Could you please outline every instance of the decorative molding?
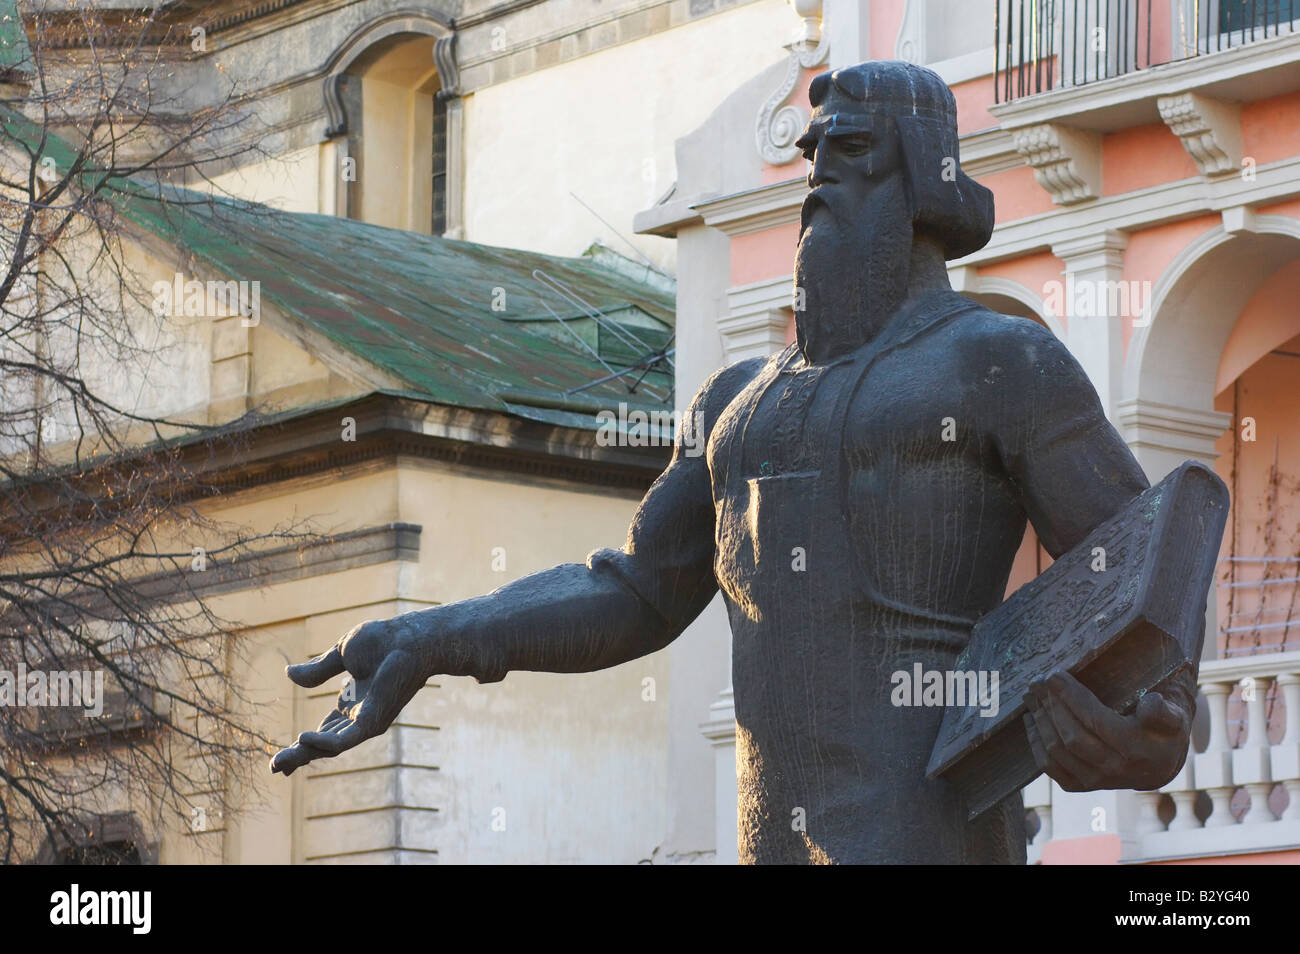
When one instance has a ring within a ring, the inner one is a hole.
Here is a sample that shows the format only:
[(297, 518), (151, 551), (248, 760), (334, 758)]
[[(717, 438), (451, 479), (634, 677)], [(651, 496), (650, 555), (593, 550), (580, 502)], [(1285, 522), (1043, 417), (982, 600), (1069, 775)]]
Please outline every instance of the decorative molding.
[[(1186, 244), (1166, 267), (1155, 283), (1147, 311), (1149, 316), (1146, 323), (1136, 326), (1125, 353), (1124, 376), (1124, 394), (1131, 399), (1138, 394), (1142, 384), (1150, 379), (1142, 376), (1147, 349), (1162, 322), (1178, 319), (1178, 315), (1170, 311), (1167, 301), (1198, 262), (1218, 248), (1234, 240), (1234, 236), (1218, 226), (1207, 230)], [(1257, 215), (1253, 231), (1261, 235), (1277, 235), (1300, 241), (1300, 220), (1285, 215)], [(1290, 188), (1295, 189), (1295, 178), (1300, 175), (1300, 159), (1292, 160), (1286, 181)], [(1214, 182), (1215, 189), (1240, 180), (1236, 177)]]
[(1254, 209), (1248, 206), (1234, 206), (1222, 209), (1223, 230), (1230, 235), (1249, 232), (1253, 233), (1259, 230), (1258, 217)]
[(434, 61), (439, 77), (440, 88), (436, 94), (437, 98), (442, 101), (461, 96), (459, 71), (455, 57), (455, 49), (457, 34), (453, 33), (436, 39), (434, 47)]
[(760, 108), (756, 121), (755, 136), (758, 153), (765, 162), (779, 167), (795, 160), (801, 151), (793, 144), (808, 122), (808, 115), (801, 107), (785, 102), (795, 88), (802, 71), (824, 63), (829, 53), (827, 34), (822, 31), (818, 44), (814, 47), (799, 43), (791, 44), (786, 73), (780, 85)]
[(896, 59), (920, 65), (925, 64), (925, 0), (905, 0), (903, 20), (900, 26), (894, 52)]
[(1058, 205), (1067, 206), (1098, 198), (1101, 194), (1101, 144), (1099, 135), (1055, 123), (1045, 123), (1013, 131), (1015, 148), (1027, 165), (1033, 168), (1036, 179)]
[(821, 42), (822, 34), (823, 4), (821, 0), (788, 0), (801, 20), (801, 27), (798, 41), (806, 46), (817, 46)]
[[(1095, 201), (1028, 216), (998, 225), (989, 244), (957, 263), (984, 265), (1014, 259), (1036, 252), (1049, 251), (1053, 243), (1108, 228), (1133, 232), (1189, 218), (1220, 214), (1224, 208), (1244, 205), (1261, 207), (1300, 197), (1300, 156), (1293, 156), (1258, 166), (1253, 181), (1234, 175), (1209, 179), (1200, 176), (1100, 198)], [(1284, 216), (1260, 216), (1260, 221), (1288, 218)]]
[(1149, 448), (1173, 452), (1185, 458), (1190, 457), (1210, 464), (1218, 457), (1214, 444), (1231, 425), (1233, 418), (1229, 413), (1174, 406), (1140, 399), (1129, 399), (1118, 402), (1116, 412), (1118, 428), (1128, 444), (1135, 448)]
[(1196, 163), (1202, 175), (1210, 176), (1234, 173), (1241, 167), (1242, 151), (1239, 106), (1190, 92), (1175, 95), (1158, 97), (1156, 101), (1162, 120), (1181, 141), (1186, 150)]
[(799, 177), (734, 194), (699, 201), (691, 207), (703, 218), (704, 224), (717, 229), (732, 237), (798, 222), (803, 201), (808, 191), (806, 178)]
[(1012, 134), (999, 127), (961, 136), (959, 140), (959, 157), (962, 170), (969, 176), (976, 179), (1025, 166), (1024, 159), (1017, 148)]
[(786, 347), (786, 335), (792, 309), (792, 276), (787, 275), (742, 286), (733, 287), (727, 291), (728, 314), (717, 321), (727, 364), (752, 357), (767, 357)]
[[(341, 94), (341, 79), (355, 60), (376, 43), (400, 34), (420, 34), (433, 37), (438, 40), (454, 36), (449, 26), (429, 12), (403, 9), (369, 21), (351, 33), (338, 47), (326, 63), (323, 85), (323, 95), (329, 121), (325, 133), (327, 140), (348, 133), (348, 118)], [(440, 63), (439, 68), (440, 81), (445, 80)], [(455, 82), (460, 82), (457, 72)], [(438, 50), (435, 44), (435, 59)]]
[(1114, 229), (1103, 229), (1091, 234), (1071, 237), (1051, 244), (1052, 252), (1065, 263), (1067, 273), (1079, 273), (1103, 269), (1122, 269), (1124, 253), (1128, 243), (1127, 233)]

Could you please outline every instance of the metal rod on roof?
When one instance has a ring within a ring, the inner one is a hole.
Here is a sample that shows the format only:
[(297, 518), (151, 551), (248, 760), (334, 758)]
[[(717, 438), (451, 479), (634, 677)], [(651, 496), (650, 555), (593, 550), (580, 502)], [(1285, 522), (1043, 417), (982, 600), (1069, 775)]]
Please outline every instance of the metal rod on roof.
[(541, 300), (543, 305), (551, 314), (578, 342), (589, 353), (607, 370), (613, 372), (613, 368), (575, 331), (568, 325), (566, 319), (560, 317), (550, 306), (545, 300)]
[[(538, 268), (531, 273), (535, 279), (546, 288), (566, 299), (571, 304), (583, 311), (601, 328), (612, 334), (630, 347), (640, 349), (643, 353), (652, 354), (660, 350), (639, 338), (635, 333), (607, 316), (595, 306), (581, 297), (570, 285)], [(670, 361), (668, 365), (675, 370), (675, 365)]]
[[(676, 349), (668, 349), (661, 353), (649, 356), (636, 364), (614, 373), (604, 378), (598, 379), (565, 392), (566, 395), (571, 395), (606, 382), (616, 377), (620, 377), (638, 369), (645, 364), (647, 374), (660, 360), (667, 361), (667, 355), (674, 353)], [(647, 393), (659, 400), (667, 400), (667, 395), (660, 396), (648, 388)], [(637, 384), (642, 380), (638, 379)]]
[(646, 265), (649, 269), (664, 277), (672, 277), (659, 268), (639, 249), (628, 239), (574, 193), (570, 191), (570, 195), (581, 205), (627, 245)]

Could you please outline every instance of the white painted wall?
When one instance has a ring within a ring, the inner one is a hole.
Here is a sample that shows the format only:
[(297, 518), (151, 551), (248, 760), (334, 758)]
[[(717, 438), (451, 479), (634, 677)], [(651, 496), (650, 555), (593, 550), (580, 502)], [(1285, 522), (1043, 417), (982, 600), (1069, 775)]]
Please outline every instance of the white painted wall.
[(667, 239), (632, 235), (632, 215), (649, 206), (675, 182), (674, 142), (697, 127), (724, 98), (757, 71), (787, 56), (783, 46), (797, 30), (798, 20), (784, 0), (763, 0), (481, 90), (465, 99), (466, 239), (564, 255), (578, 254), (597, 237), (621, 251), (627, 246), (569, 194), (574, 193), (660, 266), (672, 269), (677, 246)]

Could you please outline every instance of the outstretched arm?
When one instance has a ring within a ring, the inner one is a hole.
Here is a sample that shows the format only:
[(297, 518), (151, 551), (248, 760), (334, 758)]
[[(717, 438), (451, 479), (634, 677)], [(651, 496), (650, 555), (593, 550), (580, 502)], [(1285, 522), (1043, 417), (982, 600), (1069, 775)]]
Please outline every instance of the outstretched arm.
[[(1017, 486), (1026, 511), (1042, 543), (1054, 558), (1076, 546), (1099, 524), (1120, 511), (1149, 486), (1137, 460), (1105, 416), (1096, 393), (1081, 367), (1051, 332), (1026, 322), (1016, 333), (1017, 356), (1023, 359), (1029, 411), (1008, 428), (1000, 449), (1007, 471)], [(1047, 773), (1068, 791), (1126, 788), (1153, 789), (1169, 781), (1180, 770), (1186, 755), (1196, 696), (1195, 666), (1181, 669), (1145, 695), (1134, 713), (1123, 716), (1110, 709), (1068, 672), (1055, 673), (1032, 686), (1025, 723), (1032, 750)]]
[(341, 692), (338, 706), (315, 732), (307, 732), (272, 760), (272, 770), (288, 774), (316, 758), (335, 755), (383, 732), (429, 677), (439, 674), (476, 677), (481, 683), (499, 681), (511, 670), (582, 672), (612, 667), (665, 647), (701, 613), (718, 588), (712, 572), (715, 522), (710, 478), (704, 447), (716, 417), (755, 371), (747, 362), (716, 373), (701, 389), (686, 416), (683, 429), (693, 428), (688, 440), (679, 440), (670, 464), (642, 499), (622, 550), (597, 550), (582, 564), (565, 564), (527, 576), (480, 597), (360, 625), (320, 658), (288, 669), (290, 679), (302, 686), (315, 686), (346, 671), (354, 677)]

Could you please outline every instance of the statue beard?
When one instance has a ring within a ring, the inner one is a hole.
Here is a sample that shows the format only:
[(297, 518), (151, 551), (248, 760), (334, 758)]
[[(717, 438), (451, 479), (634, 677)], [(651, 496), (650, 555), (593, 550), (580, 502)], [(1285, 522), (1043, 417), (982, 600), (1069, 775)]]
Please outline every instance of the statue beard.
[(906, 298), (913, 239), (912, 214), (901, 174), (897, 173), (874, 184), (869, 194), (862, 198), (846, 195), (838, 184), (821, 185), (805, 202), (800, 237), (795, 257), (794, 285), (803, 291), (803, 308), (795, 311), (796, 340), (807, 361), (819, 362), (848, 353), (877, 335)]

